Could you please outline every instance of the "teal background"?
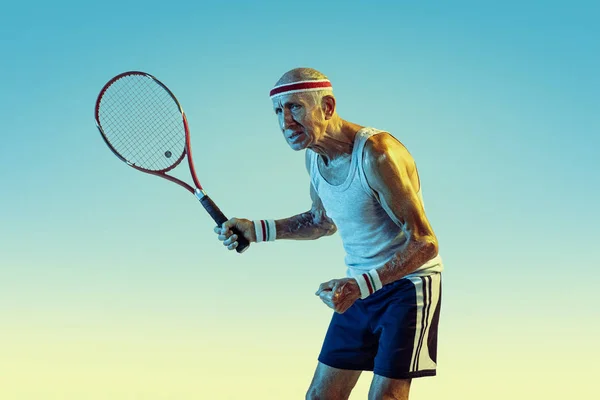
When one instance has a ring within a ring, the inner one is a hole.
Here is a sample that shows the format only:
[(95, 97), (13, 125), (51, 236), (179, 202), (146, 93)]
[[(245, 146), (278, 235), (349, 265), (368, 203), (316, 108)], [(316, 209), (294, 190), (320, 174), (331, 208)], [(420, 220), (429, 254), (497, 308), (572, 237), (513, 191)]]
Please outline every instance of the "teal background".
[[(94, 126), (93, 105), (105, 81), (124, 70), (137, 69), (154, 74), (174, 91), (189, 117), (195, 161), (201, 182), (227, 215), (251, 218), (283, 218), (309, 209), (309, 182), (301, 154), (291, 151), (280, 135), (267, 92), (286, 70), (302, 65), (319, 69), (331, 78), (342, 118), (390, 131), (410, 149), (420, 170), (427, 214), (438, 237), (445, 266), (438, 377), (414, 381), (411, 398), (512, 399), (597, 398), (595, 363), (600, 355), (598, 240), (600, 189), (599, 6), (591, 1), (477, 2), (473, 1), (241, 2), (56, 2), (5, 3), (0, 14), (0, 153), (0, 399), (303, 399), (331, 313), (313, 294), (321, 282), (344, 276), (343, 253), (338, 235), (313, 242), (279, 242), (255, 245), (242, 256), (224, 250), (212, 232), (213, 222), (193, 197), (169, 182), (136, 172), (111, 155)], [(371, 374), (364, 373), (351, 399), (365, 399)]]

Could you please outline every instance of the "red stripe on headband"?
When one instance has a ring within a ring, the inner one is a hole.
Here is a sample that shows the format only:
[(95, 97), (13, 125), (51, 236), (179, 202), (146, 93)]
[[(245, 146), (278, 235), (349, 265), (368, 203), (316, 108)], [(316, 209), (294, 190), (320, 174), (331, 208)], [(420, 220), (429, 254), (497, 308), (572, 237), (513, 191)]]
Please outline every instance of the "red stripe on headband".
[(290, 91), (299, 90), (310, 89), (327, 88), (332, 87), (331, 82), (305, 82), (301, 83), (294, 83), (280, 86), (275, 88), (270, 91), (270, 96), (272, 96), (286, 92)]

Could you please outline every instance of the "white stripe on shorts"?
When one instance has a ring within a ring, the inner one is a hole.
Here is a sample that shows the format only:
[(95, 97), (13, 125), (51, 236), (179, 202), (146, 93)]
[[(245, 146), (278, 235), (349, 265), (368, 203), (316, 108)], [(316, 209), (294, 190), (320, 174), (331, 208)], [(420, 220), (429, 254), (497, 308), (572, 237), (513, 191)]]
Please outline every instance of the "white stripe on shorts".
[(440, 273), (424, 276), (408, 277), (415, 286), (416, 294), (417, 318), (413, 349), (410, 366), (410, 372), (433, 369), (436, 369), (436, 364), (430, 357), (427, 343), (429, 334), (429, 329), (431, 325), (435, 310), (436, 305), (438, 304), (440, 292)]

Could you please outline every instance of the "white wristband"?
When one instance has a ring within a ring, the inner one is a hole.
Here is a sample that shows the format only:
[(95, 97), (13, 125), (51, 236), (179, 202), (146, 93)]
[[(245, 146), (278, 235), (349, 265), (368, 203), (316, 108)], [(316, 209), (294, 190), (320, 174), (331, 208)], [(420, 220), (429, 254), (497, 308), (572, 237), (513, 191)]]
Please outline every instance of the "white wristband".
[(276, 238), (276, 228), (274, 220), (253, 220), (256, 236), (256, 242), (274, 241)]
[(378, 290), (382, 288), (382, 284), (376, 269), (373, 269), (354, 277), (357, 282), (360, 289), (361, 299), (364, 299), (371, 295)]

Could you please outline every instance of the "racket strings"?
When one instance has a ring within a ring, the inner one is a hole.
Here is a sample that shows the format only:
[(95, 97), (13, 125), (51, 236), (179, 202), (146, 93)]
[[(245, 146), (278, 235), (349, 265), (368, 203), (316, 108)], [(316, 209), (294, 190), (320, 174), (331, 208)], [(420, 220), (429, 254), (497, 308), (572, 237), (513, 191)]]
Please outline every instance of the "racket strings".
[[(159, 170), (164, 168), (168, 168), (178, 157), (170, 159), (164, 156), (162, 149), (167, 148), (173, 149), (177, 147), (173, 143), (173, 135), (166, 134), (161, 137), (156, 135), (157, 132), (161, 132), (168, 133), (168, 126), (165, 122), (165, 118), (155, 118), (166, 114), (164, 108), (159, 110), (154, 107), (154, 110), (146, 108), (146, 111), (154, 111), (151, 118), (144, 116), (135, 121), (135, 125), (123, 126), (117, 133), (113, 142), (118, 138), (120, 141), (119, 145), (122, 155), (129, 161), (137, 165), (147, 169)], [(130, 114), (125, 115), (124, 110), (140, 107), (139, 98), (135, 101), (127, 101), (113, 120), (113, 126), (117, 126), (117, 122), (122, 120), (127, 117), (130, 118)], [(147, 88), (144, 88), (144, 92), (139, 95), (147, 98), (149, 95)], [(180, 119), (180, 115), (175, 113), (175, 118)], [(168, 139), (165, 144), (164, 138)], [(144, 140), (142, 143), (142, 135)]]
[(107, 140), (120, 155), (132, 164), (145, 169), (155, 171), (162, 171), (170, 168), (180, 161), (185, 149), (185, 130), (180, 109), (175, 101), (165, 89), (151, 78), (144, 75), (127, 75), (114, 82), (105, 92), (102, 97), (99, 109), (99, 119)]
[[(134, 76), (135, 80), (128, 80), (126, 87), (122, 87), (120, 92), (126, 91), (136, 96), (129, 97), (119, 94), (126, 105), (121, 108), (118, 117), (122, 120), (127, 109), (133, 108), (144, 111), (146, 115), (138, 115), (137, 126), (129, 127), (128, 132), (136, 132), (136, 135), (121, 135), (126, 150), (131, 154), (137, 153), (139, 166), (150, 169), (160, 169), (169, 167), (177, 158), (170, 159), (163, 154), (169, 150), (161, 151), (165, 148), (177, 149), (174, 139), (180, 136), (182, 130), (180, 113), (170, 96), (151, 79), (141, 76)], [(146, 133), (144, 142), (145, 146), (141, 146), (139, 134), (143, 132)], [(156, 133), (164, 133), (157, 137)], [(146, 104), (149, 100), (150, 107)], [(172, 128), (175, 121), (175, 129)], [(154, 87), (148, 85), (150, 82)], [(159, 89), (158, 91), (150, 89)], [(183, 142), (181, 147), (183, 151)]]

